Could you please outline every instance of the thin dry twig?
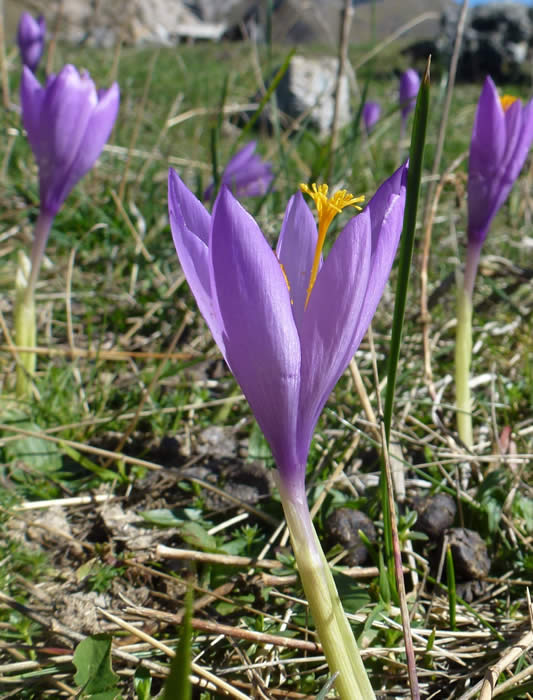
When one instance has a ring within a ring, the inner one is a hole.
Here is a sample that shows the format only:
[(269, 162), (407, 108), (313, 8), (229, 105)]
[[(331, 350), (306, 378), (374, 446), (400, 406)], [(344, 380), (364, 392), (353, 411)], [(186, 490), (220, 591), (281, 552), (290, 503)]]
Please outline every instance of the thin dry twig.
[(337, 145), (339, 123), (342, 82), (344, 77), (347, 59), (351, 25), (354, 11), (353, 9), (352, 0), (345, 0), (343, 8), (341, 12), (340, 33), (338, 59), (338, 64), (335, 89), (334, 107), (329, 148), (329, 162), (327, 179), (330, 180), (332, 176), (334, 164), (334, 156)]
[[(387, 484), (388, 506), (389, 510), (395, 567), (395, 574), (399, 597), (402, 623), (410, 689), (412, 700), (420, 700), (420, 694), (410, 622), (410, 616), (407, 602), (397, 522), (393, 482), (384, 421), (381, 421), (381, 446)], [(379, 387), (379, 378), (371, 324), (368, 330), (368, 337), (371, 350), (375, 385)], [(382, 415), (381, 397), (379, 391), (377, 391), (378, 412)]]

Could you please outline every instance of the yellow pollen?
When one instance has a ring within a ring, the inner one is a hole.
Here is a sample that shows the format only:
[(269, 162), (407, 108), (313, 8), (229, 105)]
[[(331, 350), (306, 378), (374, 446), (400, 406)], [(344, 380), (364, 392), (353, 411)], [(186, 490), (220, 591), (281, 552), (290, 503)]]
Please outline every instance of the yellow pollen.
[(281, 270), (286, 283), (287, 287), (290, 293), (290, 285), (286, 272), (282, 263), (279, 263), (280, 265)]
[(518, 99), (517, 97), (506, 94), (500, 98), (500, 100), (501, 104), (504, 111), (508, 111), (506, 110)]
[(317, 185), (313, 183), (311, 188), (305, 184), (300, 184), (301, 191), (310, 196), (313, 200), (316, 206), (318, 219), (318, 238), (306, 297), (305, 308), (307, 307), (312, 290), (318, 273), (318, 269), (327, 231), (335, 216), (342, 211), (345, 207), (352, 206), (360, 211), (362, 208), (356, 203), (364, 201), (364, 196), (355, 197), (344, 189), (338, 191), (328, 198), (328, 184)]

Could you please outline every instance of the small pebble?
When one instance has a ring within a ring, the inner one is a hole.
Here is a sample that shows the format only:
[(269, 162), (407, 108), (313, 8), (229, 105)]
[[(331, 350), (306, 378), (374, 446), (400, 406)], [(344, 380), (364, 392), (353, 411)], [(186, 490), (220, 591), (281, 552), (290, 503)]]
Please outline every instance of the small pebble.
[(415, 504), (415, 509), (419, 515), (415, 527), (416, 530), (423, 532), (431, 538), (436, 539), (440, 537), (446, 530), (452, 526), (456, 515), (456, 505), (454, 500), (449, 494), (443, 493), (439, 493), (422, 499)]
[(359, 534), (360, 529), (372, 543), (377, 539), (376, 531), (373, 523), (367, 515), (360, 511), (348, 508), (339, 508), (331, 513), (325, 524), (330, 545), (341, 544), (347, 553), (340, 563), (350, 566), (360, 566), (365, 564), (369, 557), (367, 549)]

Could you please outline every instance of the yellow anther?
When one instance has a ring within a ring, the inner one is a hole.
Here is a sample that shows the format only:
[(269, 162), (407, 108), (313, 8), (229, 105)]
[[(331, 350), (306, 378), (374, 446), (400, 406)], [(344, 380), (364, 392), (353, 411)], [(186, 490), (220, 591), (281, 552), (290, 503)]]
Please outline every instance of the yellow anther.
[(504, 111), (508, 111), (506, 110), (518, 99), (517, 97), (506, 94), (500, 98), (500, 100), (501, 104)]
[(287, 286), (289, 293), (291, 288), (290, 285), (289, 280), (286, 273), (284, 266), (281, 262), (280, 264), (279, 262), (281, 270)]
[(344, 189), (338, 191), (328, 198), (328, 185), (325, 184), (317, 185), (313, 183), (311, 188), (305, 184), (300, 185), (301, 191), (309, 195), (315, 203), (317, 209), (318, 223), (318, 237), (306, 298), (305, 307), (307, 307), (312, 289), (316, 281), (320, 259), (327, 231), (335, 216), (347, 206), (352, 206), (361, 211), (361, 207), (357, 204), (364, 201), (364, 196), (355, 197)]

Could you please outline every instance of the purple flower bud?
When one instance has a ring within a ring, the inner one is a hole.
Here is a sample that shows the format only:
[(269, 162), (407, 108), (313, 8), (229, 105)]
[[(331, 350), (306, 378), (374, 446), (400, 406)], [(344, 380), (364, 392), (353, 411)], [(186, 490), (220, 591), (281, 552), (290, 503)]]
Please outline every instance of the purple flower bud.
[(175, 245), (182, 268), (200, 309), (222, 353), (246, 396), (270, 446), (279, 470), (282, 490), (295, 498), (300, 495), (305, 479), (305, 467), (313, 431), (327, 398), (361, 342), (375, 311), (388, 278), (401, 233), (406, 191), (407, 165), (403, 165), (381, 186), (362, 212), (350, 219), (335, 241), (326, 260), (321, 254), (328, 225), (339, 211), (360, 201), (342, 190), (328, 198), (327, 186), (301, 188), (317, 203), (318, 229), (312, 213), (300, 191), (289, 200), (276, 250), (272, 249), (256, 222), (234, 197), (228, 187), (222, 187), (210, 215), (172, 169), (169, 174), (169, 216)]
[(468, 184), (468, 241), (483, 244), (493, 218), (506, 199), (523, 166), (533, 140), (533, 100), (523, 107), (520, 100), (507, 97), (500, 98), (492, 78), (486, 77), (477, 108), (470, 146)]
[(17, 33), (17, 41), (21, 56), (22, 63), (27, 66), (33, 72), (35, 71), (43, 53), (46, 30), (46, 25), (44, 17), (40, 16), (36, 19), (27, 12), (22, 12), (19, 22)]
[(115, 82), (107, 91), (97, 91), (94, 83), (87, 74), (80, 75), (73, 65), (67, 65), (56, 75), (51, 75), (43, 88), (28, 67), (24, 66), (20, 89), (23, 124), (27, 132), (28, 138), (39, 167), (39, 175), (41, 212), (54, 216), (72, 189), (94, 164), (110, 134), (117, 115), (119, 104), (119, 88)]
[(414, 110), (416, 98), (420, 87), (420, 79), (418, 73), (413, 69), (408, 69), (400, 76), (399, 95), (399, 100), (403, 119), (405, 120), (409, 113)]
[[(229, 186), (236, 198), (262, 196), (266, 193), (273, 178), (272, 168), (271, 164), (262, 160), (260, 156), (254, 153), (256, 148), (256, 141), (252, 141), (245, 146), (232, 157), (225, 168), (221, 178), (221, 185)], [(204, 202), (211, 200), (214, 190), (214, 183), (210, 183), (203, 195)]]
[(379, 103), (374, 101), (369, 101), (364, 104), (362, 112), (363, 119), (367, 132), (370, 133), (377, 122), (380, 118), (381, 114), (381, 107)]

